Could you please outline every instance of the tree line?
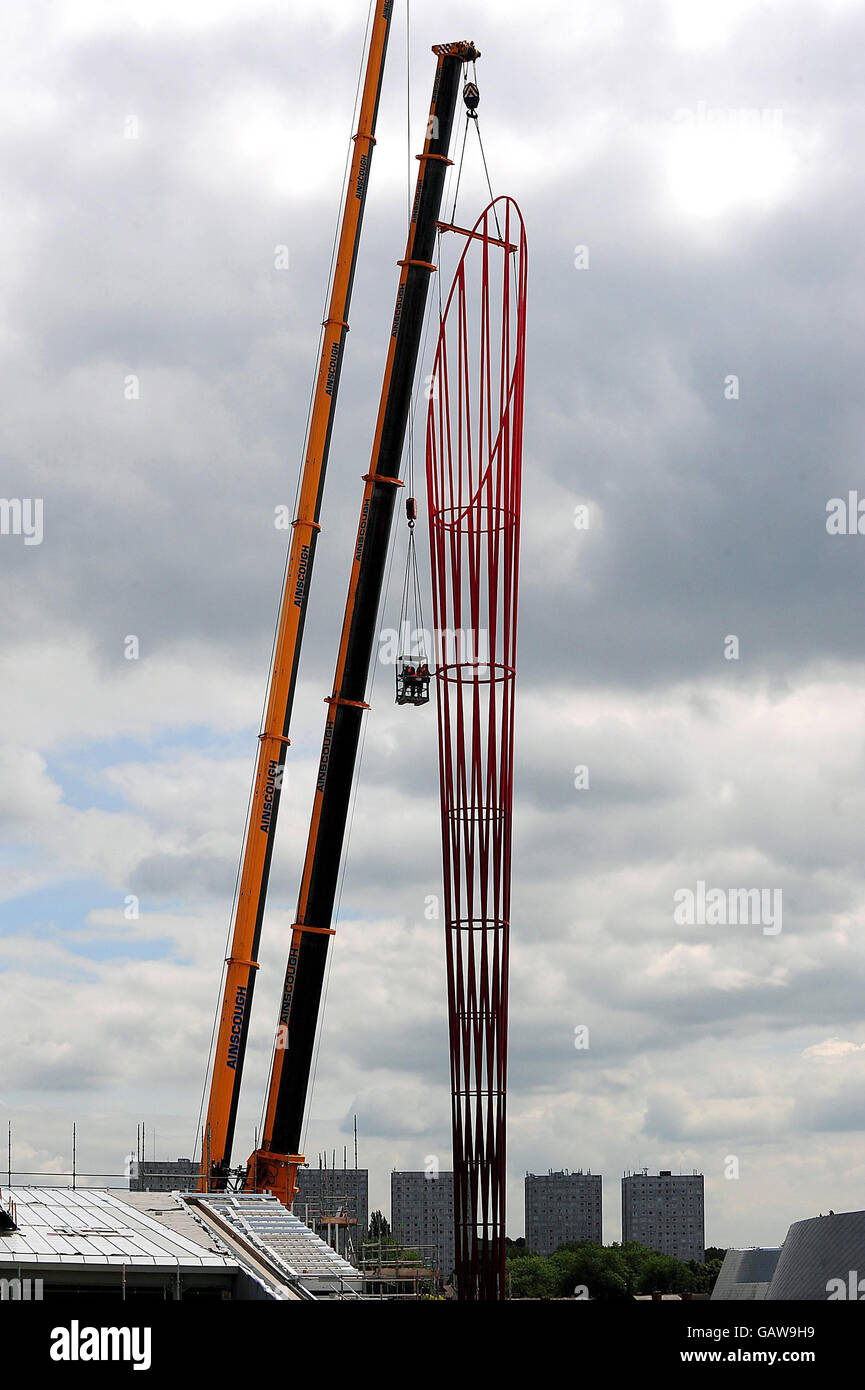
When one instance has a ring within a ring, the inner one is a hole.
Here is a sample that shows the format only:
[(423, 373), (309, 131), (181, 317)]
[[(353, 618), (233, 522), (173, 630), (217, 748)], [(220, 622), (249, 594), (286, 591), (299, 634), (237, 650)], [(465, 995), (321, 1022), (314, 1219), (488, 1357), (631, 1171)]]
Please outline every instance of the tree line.
[(507, 1240), (509, 1296), (515, 1298), (558, 1298), (580, 1296), (595, 1300), (629, 1299), (638, 1294), (666, 1293), (687, 1294), (709, 1294), (714, 1286), (726, 1251), (717, 1247), (708, 1247), (703, 1262), (695, 1260), (682, 1261), (659, 1253), (637, 1242), (604, 1246), (588, 1240), (564, 1243), (550, 1256), (537, 1255), (527, 1250), (524, 1240)]

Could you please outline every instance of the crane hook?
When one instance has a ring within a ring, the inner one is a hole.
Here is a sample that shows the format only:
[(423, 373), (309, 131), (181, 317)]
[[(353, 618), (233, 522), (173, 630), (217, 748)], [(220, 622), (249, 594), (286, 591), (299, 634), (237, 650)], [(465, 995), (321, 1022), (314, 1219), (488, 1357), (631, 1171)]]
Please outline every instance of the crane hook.
[(463, 93), (463, 99), (467, 109), (469, 117), (476, 118), (476, 109), (479, 103), (480, 97), (478, 86), (473, 82), (467, 81), (464, 86)]

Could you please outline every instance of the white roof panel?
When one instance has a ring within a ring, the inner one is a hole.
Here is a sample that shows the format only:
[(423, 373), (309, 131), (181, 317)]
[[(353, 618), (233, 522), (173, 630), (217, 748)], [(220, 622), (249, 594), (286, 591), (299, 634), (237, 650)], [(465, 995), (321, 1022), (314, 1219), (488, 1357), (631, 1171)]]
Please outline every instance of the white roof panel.
[[(198, 1241), (154, 1219), (151, 1215), (103, 1189), (69, 1189), (41, 1187), (3, 1189), (17, 1206), (18, 1232), (0, 1239), (0, 1269), (14, 1262), (36, 1261), (69, 1264), (118, 1265), (123, 1264), (195, 1266), (235, 1268), (236, 1261), (213, 1250), (204, 1231)], [(160, 1193), (162, 1205), (170, 1206), (174, 1198)]]

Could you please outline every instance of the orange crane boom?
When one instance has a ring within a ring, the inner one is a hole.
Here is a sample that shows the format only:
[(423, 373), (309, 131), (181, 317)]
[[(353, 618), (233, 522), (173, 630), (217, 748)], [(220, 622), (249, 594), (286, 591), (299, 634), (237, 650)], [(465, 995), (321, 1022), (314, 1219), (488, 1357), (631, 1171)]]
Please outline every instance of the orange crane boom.
[(393, 0), (377, 0), (371, 31), (358, 124), (346, 190), (327, 317), (324, 323), (321, 352), (281, 606), (265, 718), (261, 734), (230, 945), (226, 963), (220, 1018), (210, 1081), (209, 1100), (202, 1142), (201, 1181), (204, 1188), (224, 1186), (230, 1164), (259, 947), (300, 654), (338, 386), (348, 325), (347, 321), (364, 209)]
[(290, 1206), (293, 1200), (306, 1102), (338, 881), (343, 854), (350, 797), (375, 637), (395, 500), (402, 483), (399, 476), (430, 279), (436, 268), (432, 261), (462, 67), (481, 55), (471, 41), (435, 45), (437, 60), (424, 148), (421, 155), (405, 253), (402, 259), (369, 471), (363, 475), (364, 488), (332, 693), (325, 699), (328, 708), (297, 910), (288, 957), (261, 1144), (249, 1160), (246, 1185), (271, 1190)]

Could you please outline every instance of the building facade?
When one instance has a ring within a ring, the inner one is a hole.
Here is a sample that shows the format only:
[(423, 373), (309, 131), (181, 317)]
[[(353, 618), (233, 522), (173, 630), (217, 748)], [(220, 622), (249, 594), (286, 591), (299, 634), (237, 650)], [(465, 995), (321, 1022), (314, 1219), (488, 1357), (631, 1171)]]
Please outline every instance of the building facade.
[(546, 1174), (539, 1175), (527, 1173), (525, 1179), (525, 1225), (527, 1249), (534, 1254), (549, 1255), (566, 1242), (588, 1240), (602, 1244), (602, 1176), (591, 1172), (563, 1170), (558, 1172), (551, 1170)]
[(133, 1159), (128, 1162), (129, 1191), (185, 1191), (194, 1190), (198, 1185), (199, 1163), (189, 1158), (180, 1158), (175, 1160), (156, 1160), (140, 1161)]
[(839, 1213), (834, 1212), (798, 1221), (789, 1226), (766, 1297), (770, 1301), (865, 1301), (865, 1210)]
[(671, 1170), (661, 1170), (658, 1175), (650, 1175), (645, 1169), (637, 1173), (624, 1174), (622, 1181), (622, 1242), (636, 1241), (661, 1253), (684, 1261), (690, 1259), (703, 1261), (705, 1253), (704, 1207), (704, 1179), (702, 1174), (673, 1174)]
[(761, 1300), (766, 1298), (777, 1267), (781, 1251), (779, 1247), (755, 1247), (748, 1249), (728, 1249), (711, 1295), (711, 1301)]
[(445, 1280), (449, 1281), (454, 1269), (454, 1196), (453, 1175), (452, 1171), (440, 1171), (436, 1174), (428, 1174), (424, 1171), (393, 1171), (391, 1175), (391, 1232), (398, 1242), (413, 1249), (433, 1263)]

